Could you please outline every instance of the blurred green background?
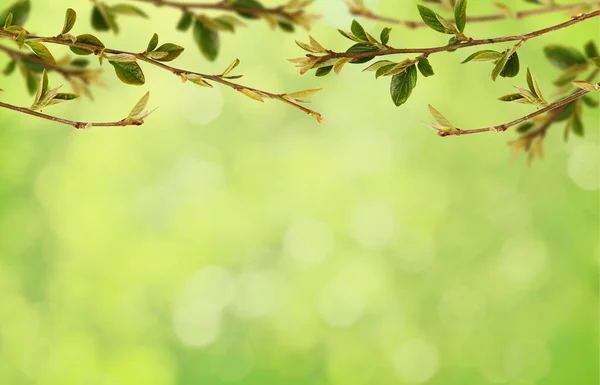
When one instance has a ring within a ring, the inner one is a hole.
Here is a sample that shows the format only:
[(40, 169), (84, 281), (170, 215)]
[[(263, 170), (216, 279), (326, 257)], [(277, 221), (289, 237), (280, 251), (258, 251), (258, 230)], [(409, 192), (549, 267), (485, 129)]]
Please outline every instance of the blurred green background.
[[(121, 35), (97, 34), (107, 46), (141, 52), (153, 32), (188, 49), (176, 63), (179, 67), (217, 74), (238, 56), (245, 84), (276, 92), (325, 87), (311, 105), (328, 119), (324, 125), (276, 101), (262, 105), (225, 88), (206, 89), (182, 83), (167, 72), (144, 65), (148, 84), (141, 88), (122, 85), (106, 66), (106, 88), (95, 88), (95, 102), (83, 99), (47, 110), (60, 117), (100, 121), (121, 119), (146, 90), (152, 91), (151, 105), (160, 107), (144, 126), (81, 131), (7, 111), (0, 111), (0, 382), (4, 384), (92, 385), (275, 384), (598, 384), (598, 115), (593, 110), (584, 117), (588, 136), (562, 143), (562, 129), (554, 126), (546, 142), (547, 159), (528, 168), (524, 158), (512, 163), (508, 143), (514, 133), (442, 139), (420, 123), (430, 120), (426, 104), (431, 103), (462, 128), (473, 128), (502, 123), (532, 111), (526, 106), (501, 104), (496, 98), (525, 83), (524, 76), (491, 82), (489, 64), (459, 65), (471, 50), (432, 56), (436, 77), (422, 79), (407, 105), (396, 109), (388, 96), (389, 82), (360, 72), (364, 66), (347, 66), (340, 76), (301, 76), (286, 59), (303, 55), (293, 39), (307, 41), (307, 32), (273, 33), (264, 22), (252, 22), (235, 35), (225, 35), (219, 61), (208, 64), (194, 47), (191, 34), (174, 31), (179, 12), (146, 6), (151, 19), (123, 18)], [(579, 45), (598, 37), (598, 22), (592, 21), (526, 43), (519, 53), (549, 95), (558, 72), (542, 57), (542, 47), (550, 42)], [(80, 16), (74, 34), (89, 33), (90, 1), (36, 0), (27, 27), (33, 32), (50, 36), (59, 32), (66, 7), (74, 7)], [(325, 16), (311, 32), (326, 47), (344, 51), (349, 44), (334, 28), (348, 28), (351, 18), (341, 0), (317, 0), (311, 10)], [(488, 37), (525, 32), (562, 21), (564, 14), (466, 27), (470, 36)], [(432, 31), (413, 32), (395, 27), (390, 44), (411, 47), (444, 44), (445, 37)], [(26, 106), (32, 103), (20, 76), (2, 77), (3, 101)], [(370, 3), (376, 11), (410, 19), (417, 18), (416, 1), (381, 0)], [(493, 12), (490, 2), (471, 1), (471, 14)], [(378, 32), (385, 25), (363, 20), (366, 29)], [(63, 80), (52, 73), (51, 85)], [(520, 8), (522, 1), (505, 2)]]

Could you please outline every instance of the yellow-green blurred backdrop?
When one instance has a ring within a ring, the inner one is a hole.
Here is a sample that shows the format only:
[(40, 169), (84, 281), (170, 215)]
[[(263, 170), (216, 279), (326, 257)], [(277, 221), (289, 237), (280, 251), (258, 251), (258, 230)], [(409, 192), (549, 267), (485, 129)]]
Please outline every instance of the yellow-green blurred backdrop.
[[(141, 127), (76, 130), (7, 111), (0, 111), (0, 383), (58, 385), (319, 384), (596, 384), (598, 380), (598, 114), (586, 114), (587, 137), (564, 144), (560, 128), (553, 128), (546, 142), (547, 159), (529, 168), (523, 158), (511, 164), (508, 143), (513, 133), (441, 140), (420, 123), (428, 117), (427, 104), (432, 103), (460, 127), (472, 128), (501, 123), (530, 112), (527, 106), (504, 105), (495, 99), (511, 90), (512, 84), (524, 84), (524, 76), (491, 82), (487, 64), (459, 65), (468, 51), (432, 56), (436, 77), (422, 79), (408, 104), (397, 109), (389, 99), (388, 82), (360, 72), (362, 66), (347, 66), (341, 75), (322, 78), (299, 74), (286, 59), (302, 55), (293, 39), (307, 40), (307, 32), (273, 33), (263, 22), (250, 22), (248, 27), (225, 37), (218, 62), (208, 64), (194, 47), (190, 34), (175, 31), (178, 12), (147, 6), (151, 20), (122, 18), (121, 35), (97, 34), (107, 46), (141, 52), (153, 33), (187, 48), (177, 66), (217, 74), (235, 58), (241, 58), (245, 84), (277, 92), (324, 87), (311, 104), (328, 119), (324, 125), (276, 101), (261, 105), (228, 89), (206, 89), (180, 82), (167, 72), (146, 66), (147, 85), (140, 88), (121, 85), (107, 67), (105, 89), (95, 88), (95, 102), (83, 99), (47, 111), (69, 119), (119, 120), (148, 89), (159, 110)], [(520, 49), (522, 64), (530, 66), (548, 94), (557, 73), (541, 55), (547, 43), (582, 44), (598, 37), (598, 25), (594, 20), (532, 41)], [(67, 7), (74, 7), (80, 16), (75, 34), (89, 32), (90, 1), (36, 0), (28, 27), (33, 33), (56, 35)], [(317, 0), (312, 9), (325, 17), (310, 33), (329, 48), (344, 50), (349, 44), (334, 28), (348, 28), (351, 19), (341, 0)], [(467, 27), (470, 36), (485, 37), (525, 32), (562, 21), (564, 14)], [(434, 32), (393, 29), (391, 45), (420, 46), (444, 44), (446, 38)], [(369, 3), (377, 11), (410, 19), (417, 18), (416, 1), (383, 0)], [(24, 105), (31, 103), (20, 76), (2, 77), (3, 101)], [(493, 12), (490, 2), (470, 1), (471, 14)], [(363, 26), (375, 32), (385, 26), (364, 20)], [(52, 74), (52, 85), (63, 80)]]

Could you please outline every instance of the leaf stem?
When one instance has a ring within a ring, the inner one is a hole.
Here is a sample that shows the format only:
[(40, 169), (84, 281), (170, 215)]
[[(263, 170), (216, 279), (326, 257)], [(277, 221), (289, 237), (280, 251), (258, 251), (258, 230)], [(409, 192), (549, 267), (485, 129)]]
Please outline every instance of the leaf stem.
[[(565, 12), (574, 11), (588, 5), (593, 5), (600, 6), (600, 0), (593, 2), (582, 2), (571, 4), (553, 4), (540, 8), (529, 10), (515, 12), (512, 18), (506, 14), (502, 13), (487, 15), (467, 17), (467, 23), (474, 23), (494, 21), (510, 19), (519, 20), (541, 15), (564, 11)], [(405, 20), (379, 15), (367, 9), (363, 9), (350, 5), (350, 14), (368, 19), (399, 25), (411, 29), (416, 29), (426, 27), (426, 24), (422, 21)]]
[(76, 121), (69, 120), (49, 115), (22, 107), (0, 102), (0, 108), (4, 108), (50, 121), (71, 126), (77, 129), (81, 129), (91, 127), (116, 127), (135, 126), (139, 126), (143, 124), (143, 121), (129, 121), (123, 120), (116, 122), (100, 122), (96, 123)]

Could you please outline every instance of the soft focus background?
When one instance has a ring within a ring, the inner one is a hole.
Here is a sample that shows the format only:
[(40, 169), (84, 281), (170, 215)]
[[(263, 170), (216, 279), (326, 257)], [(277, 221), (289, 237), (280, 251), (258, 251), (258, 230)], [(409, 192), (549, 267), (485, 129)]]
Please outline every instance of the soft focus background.
[[(324, 125), (276, 101), (260, 104), (224, 88), (206, 89), (181, 82), (166, 72), (144, 65), (148, 84), (140, 89), (120, 84), (111, 72), (105, 78), (108, 88), (95, 90), (96, 101), (82, 100), (51, 108), (53, 114), (76, 119), (119, 120), (147, 89), (152, 93), (151, 106), (161, 106), (143, 127), (79, 130), (0, 110), (0, 383), (9, 385), (34, 384), (55, 385), (320, 384), (598, 384), (598, 114), (586, 114), (587, 137), (562, 143), (562, 129), (553, 128), (546, 142), (547, 159), (529, 168), (523, 157), (511, 164), (508, 143), (514, 133), (441, 139), (420, 123), (430, 119), (426, 104), (432, 103), (460, 127), (472, 128), (505, 122), (532, 110), (526, 106), (500, 104), (496, 98), (525, 83), (523, 76), (491, 82), (489, 64), (459, 65), (472, 50), (431, 57), (438, 76), (422, 79), (408, 104), (396, 109), (388, 96), (389, 82), (360, 72), (363, 66), (347, 66), (339, 77), (300, 76), (287, 59), (303, 54), (292, 40), (307, 40), (307, 33), (272, 33), (264, 22), (254, 22), (234, 36), (226, 34), (218, 63), (207, 63), (193, 46), (191, 35), (174, 31), (179, 12), (146, 7), (153, 19), (123, 18), (121, 35), (97, 34), (108, 46), (141, 52), (153, 32), (188, 49), (176, 64), (180, 67), (218, 73), (238, 56), (246, 84), (278, 92), (324, 87), (311, 104), (329, 120)], [(598, 35), (598, 23), (592, 21), (527, 43), (519, 52), (524, 66), (530, 65), (548, 95), (557, 73), (542, 56), (543, 45), (553, 42), (582, 45)], [(90, 2), (79, 0), (37, 1), (28, 25), (33, 32), (52, 36), (61, 28), (65, 8), (74, 7), (81, 17), (74, 33), (89, 33)], [(349, 44), (334, 28), (348, 28), (351, 20), (341, 0), (318, 0), (312, 9), (325, 17), (311, 33), (327, 47), (344, 50)], [(484, 37), (525, 32), (562, 21), (564, 16), (554, 16), (466, 27), (469, 35)], [(397, 46), (443, 45), (445, 37), (432, 31), (413, 32), (395, 27), (390, 44)], [(417, 18), (416, 1), (381, 0), (370, 4), (378, 11), (410, 19)], [(21, 76), (2, 78), (3, 101), (29, 106)], [(471, 1), (471, 14), (493, 12), (489, 2)], [(378, 32), (384, 25), (363, 21), (368, 30)], [(63, 81), (52, 74), (52, 85)]]

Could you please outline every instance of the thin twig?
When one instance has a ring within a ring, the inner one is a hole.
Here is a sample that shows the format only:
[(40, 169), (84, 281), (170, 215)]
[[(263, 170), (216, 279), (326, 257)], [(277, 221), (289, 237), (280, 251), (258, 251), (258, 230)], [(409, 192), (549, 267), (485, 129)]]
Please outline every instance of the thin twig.
[[(556, 4), (552, 4), (542, 8), (515, 12), (511, 17), (504, 13), (467, 17), (467, 23), (474, 23), (494, 21), (510, 19), (516, 20), (520, 20), (531, 17), (541, 15), (564, 11), (564, 12), (575, 11), (585, 6), (593, 5), (600, 6), (600, 1), (594, 2), (581, 2), (573, 4), (566, 4), (560, 5)], [(399, 25), (411, 29), (417, 29), (427, 26), (423, 21), (404, 20), (380, 15), (368, 10), (350, 6), (350, 11), (353, 15), (373, 20)]]
[(45, 114), (26, 108), (20, 107), (5, 103), (0, 102), (0, 108), (4, 108), (43, 119), (62, 124), (71, 126), (77, 129), (80, 129), (92, 127), (116, 127), (135, 126), (139, 126), (143, 124), (143, 121), (133, 121), (123, 120), (116, 122), (100, 122), (96, 123), (76, 121), (69, 120)]
[(53, 64), (42, 59), (36, 56), (29, 55), (23, 52), (16, 50), (11, 49), (0, 44), (0, 52), (4, 52), (14, 60), (20, 60), (29, 62), (37, 64), (49, 70), (55, 71), (63, 76), (67, 80), (71, 79), (71, 77), (75, 77), (79, 78), (86, 83), (89, 83), (85, 76), (85, 74), (87, 71), (79, 69), (72, 69)]
[(237, 7), (224, 2), (212, 3), (189, 3), (164, 0), (131, 0), (135, 1), (153, 4), (157, 6), (166, 6), (179, 9), (184, 12), (194, 9), (216, 10), (256, 15), (266, 14), (279, 16), (291, 20), (299, 16), (304, 14), (304, 10), (300, 10), (293, 12), (286, 11), (284, 6), (281, 6), (269, 8), (253, 8)]
[[(248, 90), (256, 93), (267, 98), (277, 100), (294, 107), (314, 117), (319, 121), (323, 120), (322, 116), (317, 112), (307, 108), (286, 98), (286, 94), (277, 94), (246, 86), (235, 83), (226, 79), (221, 75), (212, 75), (176, 68), (151, 59), (146, 56), (142, 53), (136, 53), (108, 48), (104, 48), (61, 39), (56, 37), (45, 37), (28, 34), (24, 37), (28, 40), (31, 39), (41, 42), (79, 48), (91, 51), (96, 55), (109, 54), (124, 54), (131, 55), (139, 60), (168, 71), (178, 76), (187, 75), (192, 75), (224, 85), (237, 91)], [(0, 30), (0, 37), (4, 37), (14, 39), (17, 35), (9, 31)]]
[(590, 91), (580, 90), (575, 93), (565, 98), (551, 104), (533, 113), (507, 123), (500, 125), (483, 128), (468, 130), (457, 129), (457, 131), (439, 132), (439, 135), (443, 137), (452, 136), (458, 136), (488, 132), (503, 132), (514, 126), (534, 118), (538, 116), (565, 106), (576, 100), (581, 98), (590, 93)]
[(425, 57), (435, 53), (451, 51), (470, 47), (517, 41), (526, 41), (554, 32), (564, 29), (589, 19), (600, 16), (600, 9), (592, 12), (583, 14), (573, 18), (570, 20), (553, 26), (520, 35), (514, 35), (495, 38), (479, 39), (472, 39), (460, 44), (449, 45), (427, 48), (397, 48), (387, 47), (375, 52), (369, 52), (353, 53), (328, 51), (328, 53), (321, 56), (316, 56), (308, 53), (306, 56), (313, 59), (318, 59), (317, 64), (331, 59), (342, 58), (349, 58), (355, 61), (361, 59), (400, 54), (421, 54)]

